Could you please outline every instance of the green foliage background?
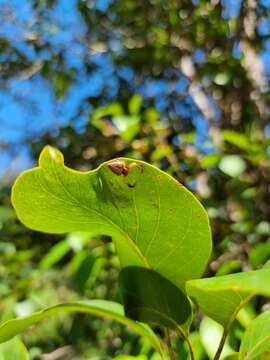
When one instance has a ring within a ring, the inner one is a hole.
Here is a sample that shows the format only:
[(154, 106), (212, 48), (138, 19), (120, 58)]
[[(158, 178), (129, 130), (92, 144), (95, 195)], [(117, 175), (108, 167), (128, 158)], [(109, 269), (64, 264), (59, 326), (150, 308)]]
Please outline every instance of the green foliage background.
[[(41, 136), (25, 139), (36, 161), (43, 146), (49, 144), (60, 148), (64, 154), (67, 165), (80, 170), (89, 170), (106, 160), (121, 156), (131, 157), (149, 162), (166, 171), (186, 186), (191, 188), (207, 210), (210, 217), (215, 247), (206, 275), (216, 276), (259, 268), (270, 258), (269, 162), (267, 129), (269, 113), (269, 80), (261, 65), (260, 54), (268, 37), (257, 33), (260, 22), (269, 15), (269, 9), (256, 1), (242, 1), (238, 17), (224, 17), (224, 4), (220, 1), (200, 1), (195, 4), (189, 1), (154, 1), (144, 2), (129, 0), (112, 2), (104, 14), (89, 1), (77, 0), (76, 4), (87, 30), (82, 40), (90, 51), (104, 51), (111, 56), (115, 73), (122, 65), (131, 68), (136, 75), (133, 83), (122, 79), (114, 99), (105, 92), (98, 96), (85, 99), (76, 117), (83, 116), (83, 104), (90, 104), (95, 110), (87, 117), (87, 126), (80, 132), (73, 128), (73, 118), (54, 135), (49, 131)], [(62, 301), (97, 298), (120, 301), (116, 283), (119, 270), (119, 262), (109, 238), (102, 239), (76, 233), (65, 236), (54, 236), (30, 231), (19, 223), (10, 204), (10, 188), (14, 175), (6, 174), (1, 178), (0, 209), (0, 315), (2, 321), (14, 316), (25, 314)], [(121, 354), (144, 355), (155, 358), (147, 344), (125, 329), (111, 322), (79, 315), (71, 316), (63, 315), (49, 320), (25, 333), (22, 338), (30, 352), (31, 359), (46, 359), (45, 354), (59, 350), (62, 359), (109, 359)], [(54, 91), (56, 99), (61, 99), (81, 75), (78, 70), (65, 66), (62, 50), (55, 51), (52, 46), (42, 41), (43, 28), (46, 21), (46, 12), (56, 1), (31, 1), (37, 10), (37, 28), (34, 35), (26, 41), (38, 51), (47, 48), (49, 55), (47, 61), (32, 62), (25, 58), (10, 40), (2, 39), (0, 53), (8, 57), (1, 69), (1, 83), (5, 86), (8, 80), (25, 72), (25, 76), (36, 76), (33, 70), (46, 79)], [(166, 107), (158, 109), (155, 97), (145, 98), (137, 85), (145, 79), (164, 79), (171, 85), (180, 73), (186, 78), (187, 86), (181, 95), (173, 90), (166, 93)], [(234, 348), (243, 335), (243, 331), (253, 317), (263, 309), (269, 308), (266, 299), (257, 297), (241, 314), (231, 334), (228, 346)], [(211, 344), (201, 337), (195, 323), (193, 331), (201, 353), (200, 359), (206, 359), (211, 353)], [(194, 121), (196, 114), (201, 114), (207, 128), (207, 136), (201, 138)], [(121, 44), (121, 51), (115, 51), (111, 41), (112, 32)], [(179, 341), (175, 346), (179, 355), (187, 359), (186, 350)], [(95, 64), (85, 58), (85, 72), (90, 73), (95, 70)], [(180, 115), (175, 108), (179, 98), (188, 110)], [(194, 54), (199, 50), (204, 53), (204, 61), (197, 61)], [(1, 149), (12, 151), (9, 144), (0, 140)], [(236, 44), (241, 50), (237, 57), (234, 50)], [(212, 332), (212, 327), (205, 323)]]

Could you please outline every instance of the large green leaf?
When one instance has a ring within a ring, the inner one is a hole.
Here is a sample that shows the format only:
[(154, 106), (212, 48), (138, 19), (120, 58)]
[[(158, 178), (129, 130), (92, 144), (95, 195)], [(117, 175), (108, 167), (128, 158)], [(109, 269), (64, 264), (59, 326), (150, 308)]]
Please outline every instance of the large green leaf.
[(29, 357), (28, 352), (23, 343), (19, 338), (16, 337), (4, 343), (0, 344), (0, 360), (29, 360)]
[(191, 306), (189, 301), (185, 294), (172, 283), (155, 271), (139, 267), (130, 266), (125, 268), (120, 272), (119, 279), (120, 290), (122, 295), (126, 315), (132, 319), (151, 324), (168, 327), (174, 330), (186, 331), (191, 320)]
[(239, 310), (249, 301), (252, 296), (257, 295), (270, 296), (270, 269), (262, 269), (254, 271), (238, 273), (222, 276), (188, 281), (186, 285), (188, 295), (198, 304), (204, 313), (224, 326), (226, 326), (234, 320)]
[(69, 303), (65, 303), (49, 307), (43, 310), (24, 317), (8, 320), (0, 326), (0, 343), (7, 341), (17, 335), (21, 333), (30, 326), (39, 322), (44, 319), (62, 312), (79, 312), (97, 316), (99, 317), (111, 319), (129, 327), (135, 332), (148, 339), (152, 346), (158, 351), (162, 353), (160, 342), (156, 336), (149, 327), (144, 324), (141, 324), (125, 317), (123, 307), (119, 304), (114, 302), (102, 300), (90, 300), (88, 301), (84, 301)]
[(115, 243), (122, 266), (134, 265), (151, 268), (158, 272), (183, 289), (186, 280), (200, 277), (204, 270), (210, 254), (212, 245), (207, 214), (201, 205), (189, 191), (167, 174), (144, 162), (125, 158), (110, 161), (103, 164), (95, 170), (83, 173), (69, 169), (65, 166), (61, 152), (51, 147), (45, 147), (41, 154), (38, 167), (25, 172), (17, 179), (12, 192), (12, 201), (18, 216), (25, 225), (33, 229), (45, 232), (56, 233), (83, 231), (112, 236)]
[(267, 311), (258, 316), (255, 320), (252, 321), (249, 327), (248, 327), (241, 343), (239, 360), (266, 360), (270, 358), (270, 311)]

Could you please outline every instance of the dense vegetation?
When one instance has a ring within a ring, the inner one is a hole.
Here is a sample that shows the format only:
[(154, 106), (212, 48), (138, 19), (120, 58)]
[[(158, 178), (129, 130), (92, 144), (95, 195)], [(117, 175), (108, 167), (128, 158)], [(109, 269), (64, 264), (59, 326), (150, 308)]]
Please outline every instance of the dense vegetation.
[[(269, 43), (268, 34), (269, 9), (266, 1), (243, 1), (230, 8), (226, 1), (181, 1), (181, 5), (175, 1), (140, 1), (97, 2), (77, 0), (68, 2), (66, 10), (62, 1), (28, 1), (30, 19), (21, 19), (14, 11), (10, 2), (3, 2), (4, 20), (13, 26), (13, 31), (0, 33), (1, 72), (0, 77), (2, 94), (9, 93), (12, 100), (28, 109), (27, 120), (15, 140), (0, 135), (1, 151), (12, 159), (27, 150), (35, 161), (46, 144), (57, 146), (64, 154), (67, 165), (79, 170), (91, 170), (104, 161), (122, 156), (147, 161), (166, 171), (195, 193), (206, 209), (210, 219), (214, 245), (214, 251), (203, 277), (219, 276), (237, 272), (261, 269), (270, 257), (269, 168), (268, 110), (269, 106), (269, 74), (263, 65), (263, 60), (267, 61)], [(30, 231), (19, 223), (10, 204), (10, 187), (15, 175), (8, 172), (1, 179), (0, 235), (1, 265), (1, 321), (29, 313), (60, 302), (94, 298), (120, 301), (118, 286), (119, 261), (109, 237), (102, 237), (74, 232), (56, 236)], [(120, 354), (155, 356), (149, 345), (128, 330), (114, 323), (82, 315), (61, 315), (47, 320), (24, 333), (23, 338), (33, 360), (47, 353), (67, 359), (96, 358), (113, 358)], [(257, 314), (269, 308), (267, 297), (256, 297), (241, 311), (232, 329), (227, 346), (228, 352), (237, 349), (246, 329)], [(221, 329), (207, 317), (200, 324), (196, 322), (192, 325), (192, 334), (199, 350), (198, 360), (213, 356)], [(51, 88), (53, 101), (47, 113), (49, 128), (32, 120), (42, 115), (38, 97), (34, 97), (38, 83), (43, 92)], [(172, 343), (179, 357), (186, 359), (187, 351), (182, 342), (172, 336)], [(54, 125), (50, 118), (59, 118), (62, 125)]]

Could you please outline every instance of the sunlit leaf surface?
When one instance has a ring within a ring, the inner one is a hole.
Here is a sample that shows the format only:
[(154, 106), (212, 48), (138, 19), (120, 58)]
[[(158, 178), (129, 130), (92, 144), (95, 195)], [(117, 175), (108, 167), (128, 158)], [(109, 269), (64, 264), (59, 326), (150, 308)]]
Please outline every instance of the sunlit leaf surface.
[(13, 188), (12, 201), (19, 218), (26, 226), (39, 231), (54, 233), (61, 233), (75, 231), (84, 231), (112, 236), (121, 262), (122, 266), (135, 265), (153, 269), (161, 274), (178, 286), (183, 289), (186, 280), (200, 277), (204, 270), (211, 251), (211, 239), (207, 214), (195, 197), (184, 187), (170, 176), (145, 162), (124, 158), (113, 160), (103, 164), (95, 170), (83, 173), (66, 168), (61, 152), (51, 147), (45, 147), (40, 157), (39, 166), (22, 174), (17, 180)]

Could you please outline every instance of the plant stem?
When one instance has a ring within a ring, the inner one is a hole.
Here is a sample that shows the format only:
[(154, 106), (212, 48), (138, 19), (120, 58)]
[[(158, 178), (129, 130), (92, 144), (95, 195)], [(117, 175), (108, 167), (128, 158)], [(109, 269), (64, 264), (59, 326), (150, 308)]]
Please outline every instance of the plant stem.
[(192, 344), (188, 337), (185, 337), (184, 339), (186, 342), (188, 346), (191, 358), (191, 360), (195, 360), (195, 356), (193, 351)]
[(179, 333), (182, 338), (187, 344), (189, 349), (190, 355), (191, 360), (195, 360), (195, 357), (191, 341), (190, 340), (185, 334), (179, 326), (177, 326), (177, 329)]
[(164, 328), (166, 341), (170, 357), (171, 360), (175, 360), (176, 359), (175, 354), (175, 352), (173, 350), (171, 340), (170, 333), (168, 328)]
[(254, 294), (250, 294), (239, 304), (235, 310), (226, 326), (225, 325), (224, 330), (216, 353), (214, 357), (214, 360), (219, 360), (220, 357), (225, 343), (226, 338), (235, 320), (236, 316), (242, 307), (243, 308), (254, 296)]
[[(167, 359), (165, 351), (165, 348), (163, 352), (163, 348), (161, 353), (160, 353), (162, 360), (166, 360)], [(162, 348), (163, 346), (163, 344), (161, 343)]]
[(229, 330), (228, 328), (224, 328), (224, 329), (221, 340), (220, 341), (217, 351), (214, 357), (214, 360), (218, 360), (220, 358), (225, 342), (226, 338), (228, 334), (228, 330)]

